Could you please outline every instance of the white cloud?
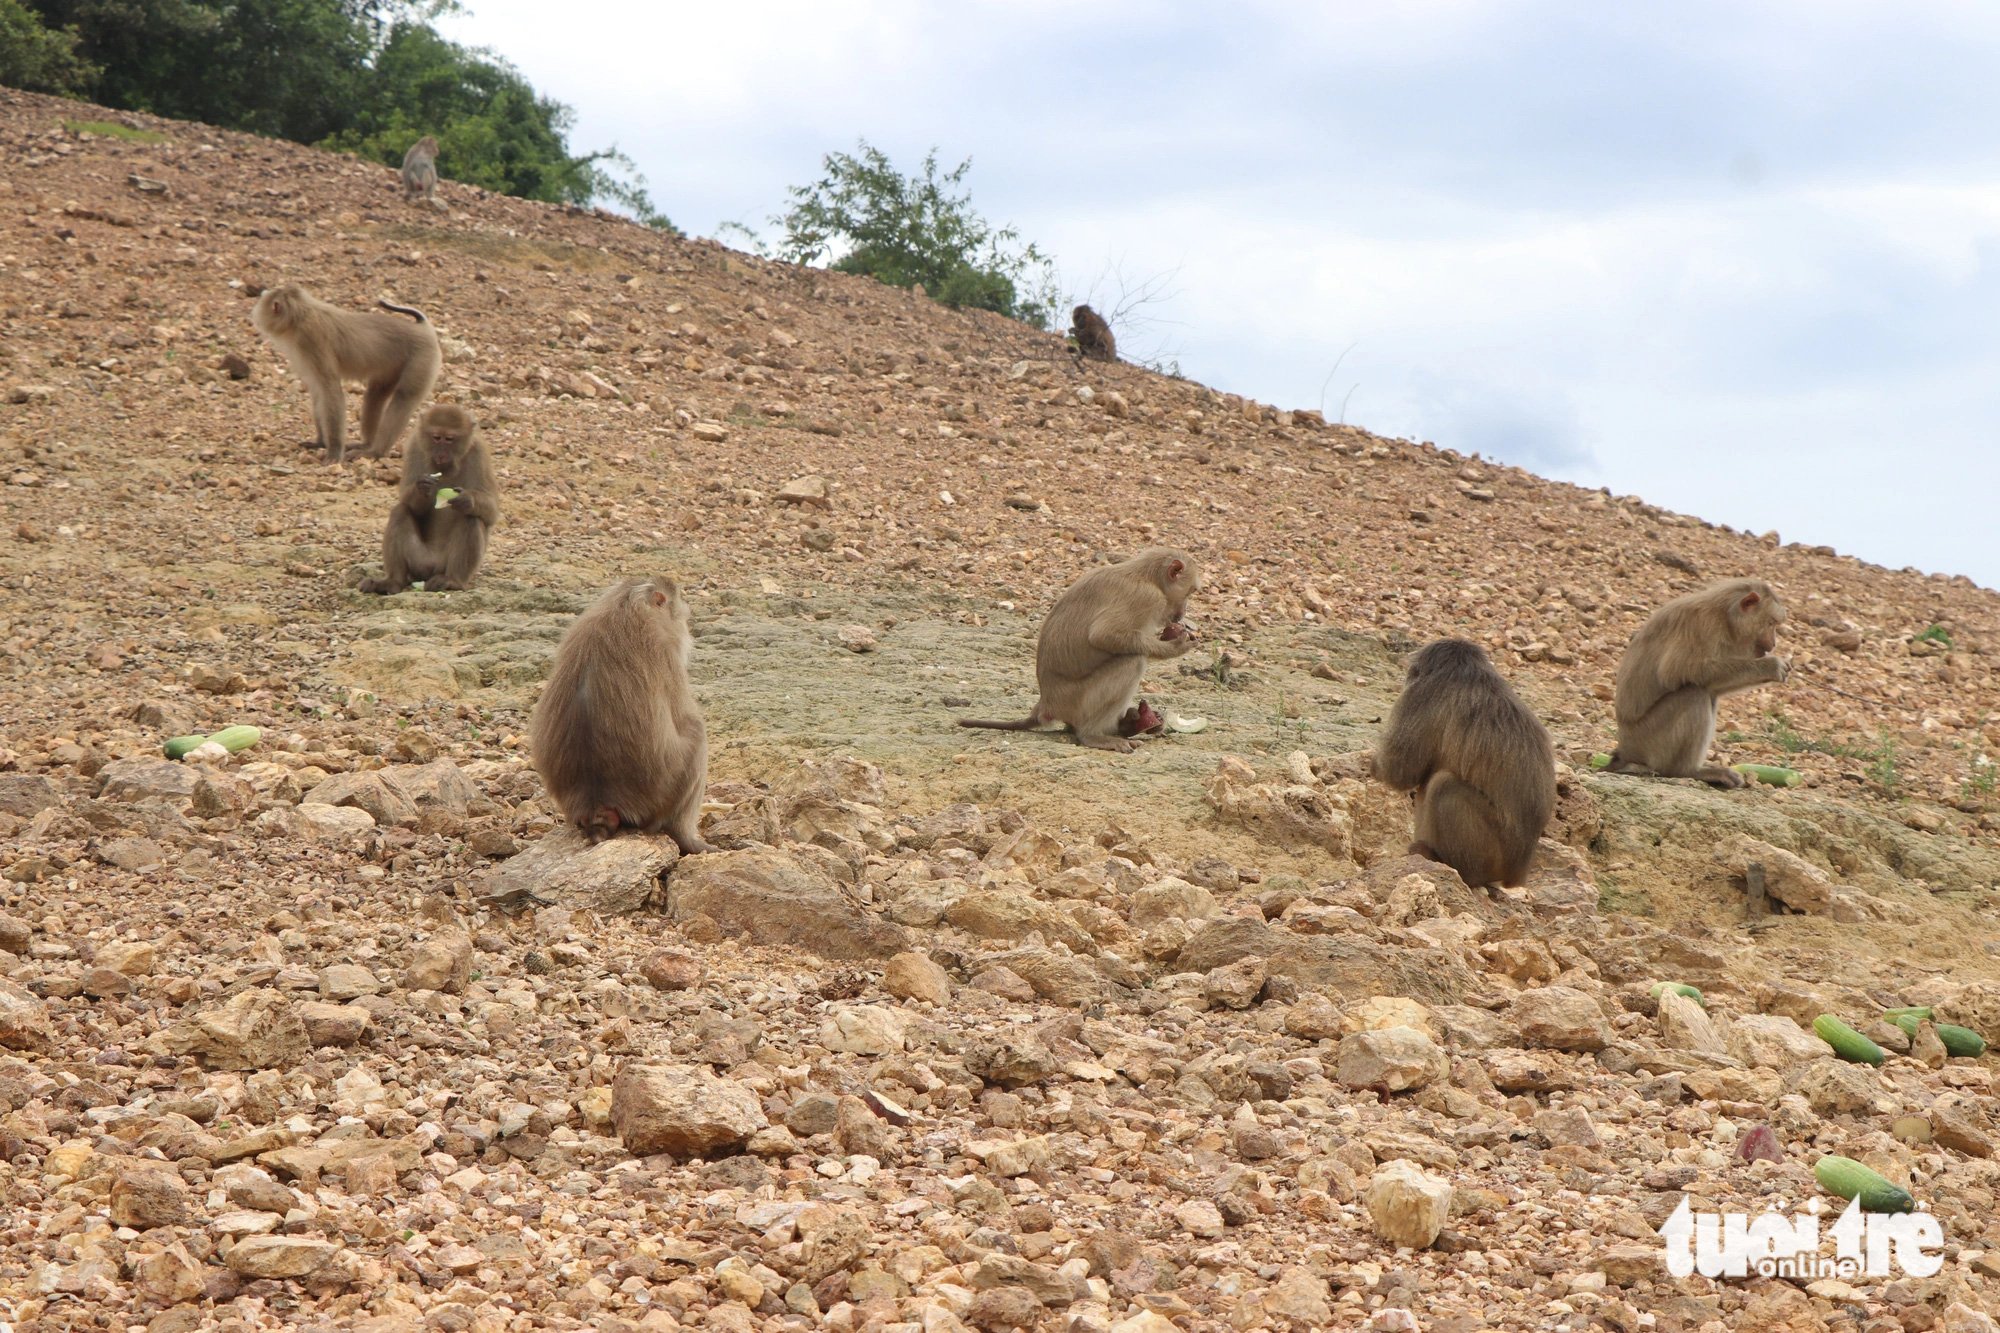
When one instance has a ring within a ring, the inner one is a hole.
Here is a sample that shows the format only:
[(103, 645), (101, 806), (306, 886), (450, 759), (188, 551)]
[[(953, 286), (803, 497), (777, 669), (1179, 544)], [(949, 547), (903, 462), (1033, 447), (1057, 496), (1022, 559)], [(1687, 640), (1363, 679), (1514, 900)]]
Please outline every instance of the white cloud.
[(1116, 283), (1171, 272), (1174, 297), (1120, 343), (1139, 354), (1171, 352), (1196, 379), (1289, 406), (1319, 406), (1376, 429), (1492, 454), (1725, 521), (1826, 542), (1883, 562), (1951, 569), (2000, 585), (2000, 555), (1986, 543), (2000, 360), (2000, 179), (2000, 10), (1966, 3), (1887, 8), (1852, 0), (1660, 7), (1490, 2), (1096, 6), (1036, 3), (818, 5), (775, 0), (702, 7), (572, 0), (555, 23), (542, 0), (475, 0), (450, 35), (501, 50), (544, 92), (578, 108), (578, 148), (618, 141), (638, 162), (667, 215), (699, 234), (726, 219), (763, 223), (831, 151), (865, 137), (909, 167), (933, 144), (948, 163), (970, 155), (975, 204), (1056, 254), (1076, 290), (1112, 304)]

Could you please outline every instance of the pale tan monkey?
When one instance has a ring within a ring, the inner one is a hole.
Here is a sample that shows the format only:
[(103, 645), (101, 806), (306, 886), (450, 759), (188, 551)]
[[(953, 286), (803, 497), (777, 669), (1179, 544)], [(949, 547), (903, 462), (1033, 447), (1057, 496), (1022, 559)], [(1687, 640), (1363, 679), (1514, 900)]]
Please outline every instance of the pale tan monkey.
[(1149, 661), (1182, 656), (1194, 646), (1194, 637), (1182, 619), (1187, 599), (1199, 586), (1199, 575), (1189, 556), (1169, 548), (1150, 548), (1121, 563), (1092, 570), (1065, 591), (1042, 624), (1037, 642), (1036, 673), (1040, 696), (1033, 712), (1020, 723), (961, 719), (960, 726), (1010, 730), (1037, 730), (1058, 723), (1066, 724), (1081, 745), (1123, 753), (1135, 748), (1121, 728), (1144, 729), (1150, 706), (1135, 707), (1138, 689)]
[(431, 392), (442, 363), (436, 334), (420, 310), (383, 301), (377, 303), (394, 314), (344, 311), (313, 298), (298, 285), (289, 283), (262, 292), (253, 310), (253, 325), (283, 354), (308, 387), (316, 431), (314, 445), (322, 447), (329, 463), (344, 459), (344, 381), (358, 381), (365, 386), (361, 420), (364, 449), (368, 457), (383, 457), (398, 441), (413, 414)]

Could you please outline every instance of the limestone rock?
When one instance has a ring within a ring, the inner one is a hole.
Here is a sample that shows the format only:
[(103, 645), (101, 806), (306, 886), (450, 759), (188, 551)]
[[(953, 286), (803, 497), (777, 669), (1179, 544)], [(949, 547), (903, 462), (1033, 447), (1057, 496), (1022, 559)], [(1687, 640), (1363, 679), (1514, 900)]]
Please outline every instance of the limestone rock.
[(675, 870), (668, 887), (669, 910), (677, 921), (705, 915), (729, 933), (742, 935), (753, 943), (804, 950), (829, 959), (883, 958), (909, 949), (910, 937), (904, 929), (877, 917), (847, 897), (825, 872), (791, 852), (774, 848), (753, 848), (741, 851), (710, 853), (688, 859)]
[(462, 993), (470, 979), (474, 954), (473, 941), (461, 930), (452, 929), (440, 932), (413, 948), (402, 982), (408, 990), (432, 990), (455, 994)]
[(664, 896), (662, 880), (681, 860), (680, 849), (671, 837), (628, 833), (593, 844), (572, 826), (562, 825), (527, 850), (482, 873), (475, 891), (481, 900), (511, 909), (532, 902), (589, 910), (604, 915), (620, 915), (656, 907)]
[(891, 995), (900, 998), (918, 1000), (941, 1006), (949, 1002), (952, 991), (951, 981), (944, 969), (926, 955), (915, 952), (903, 952), (892, 957), (884, 969), (883, 988)]
[(167, 1028), (159, 1038), (170, 1054), (193, 1055), (211, 1070), (252, 1070), (287, 1067), (303, 1058), (311, 1050), (307, 1030), (295, 1006), (281, 991), (257, 986), (239, 992), (217, 1005)]
[(0, 1048), (20, 1050), (40, 1050), (46, 1047), (50, 1039), (50, 1026), (45, 1003), (28, 990), (5, 978), (0, 978)]
[(904, 1050), (908, 1021), (900, 1011), (886, 1006), (861, 1005), (838, 1007), (823, 1020), (819, 1035), (820, 1043), (832, 1051), (868, 1055), (888, 1055)]
[(1747, 863), (1760, 862), (1764, 868), (1765, 890), (1770, 897), (1797, 912), (1823, 915), (1831, 910), (1836, 887), (1827, 873), (1795, 854), (1746, 835), (1738, 835), (1717, 843), (1711, 853), (1717, 864), (1726, 865), (1737, 878), (1742, 879)]
[(756, 1095), (740, 1084), (718, 1079), (703, 1068), (638, 1061), (625, 1062), (613, 1080), (611, 1116), (615, 1131), (628, 1150), (639, 1157), (665, 1153), (678, 1157), (700, 1157), (738, 1149), (754, 1133), (769, 1124)]
[(1591, 996), (1573, 988), (1561, 986), (1547, 986), (1524, 992), (1511, 1005), (1510, 1016), (1525, 1046), (1574, 1051), (1594, 1051), (1602, 1049), (1611, 1039), (1611, 1030), (1602, 1009)]
[(1453, 1189), (1448, 1181), (1429, 1175), (1410, 1162), (1395, 1159), (1376, 1168), (1365, 1193), (1365, 1202), (1375, 1233), (1392, 1244), (1415, 1249), (1427, 1248), (1436, 1240), (1450, 1214)]
[(1442, 1079), (1449, 1073), (1449, 1058), (1427, 1034), (1407, 1026), (1356, 1032), (1340, 1040), (1336, 1079), (1345, 1086), (1358, 1089), (1377, 1089), (1396, 1092), (1419, 1088)]
[(298, 1279), (311, 1275), (327, 1265), (339, 1247), (318, 1237), (259, 1235), (246, 1237), (236, 1243), (225, 1256), (225, 1262), (233, 1271), (254, 1279)]

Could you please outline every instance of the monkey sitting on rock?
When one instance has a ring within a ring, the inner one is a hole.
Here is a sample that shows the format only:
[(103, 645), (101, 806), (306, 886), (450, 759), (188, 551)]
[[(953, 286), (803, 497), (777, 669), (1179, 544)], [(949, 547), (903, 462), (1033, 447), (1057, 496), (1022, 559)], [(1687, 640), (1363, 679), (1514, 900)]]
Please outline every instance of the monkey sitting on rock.
[(689, 685), (688, 664), (692, 649), (687, 603), (678, 585), (668, 577), (625, 579), (602, 594), (570, 627), (557, 649), (551, 674), (531, 718), (530, 741), (534, 765), (563, 816), (594, 843), (627, 828), (670, 836), (685, 856), (715, 850), (700, 837), (699, 822), (706, 785), (706, 735), (703, 717)]
[(1480, 645), (1449, 637), (1427, 645), (1409, 659), (1406, 682), (1369, 762), (1373, 776), (1393, 789), (1411, 793), (1414, 805), (1414, 839), (1409, 852), (1451, 866), (1469, 886), (1520, 885), (1525, 878), (1556, 801), (1553, 746), (1546, 729), (1498, 672)]

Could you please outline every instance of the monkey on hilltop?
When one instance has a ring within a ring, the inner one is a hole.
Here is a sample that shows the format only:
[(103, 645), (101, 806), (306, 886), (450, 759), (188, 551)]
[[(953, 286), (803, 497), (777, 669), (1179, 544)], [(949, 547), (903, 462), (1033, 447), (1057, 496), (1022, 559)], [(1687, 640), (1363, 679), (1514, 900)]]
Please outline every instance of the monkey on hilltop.
[(1787, 610), (1771, 585), (1761, 579), (1729, 579), (1669, 602), (1657, 609), (1632, 637), (1617, 670), (1615, 700), (1618, 738), (1608, 771), (1629, 774), (1697, 778), (1725, 789), (1744, 786), (1744, 778), (1730, 767), (1705, 763), (1717, 726), (1717, 702), (1721, 696), (1763, 684), (1784, 682), (1790, 675), (1790, 660), (1773, 655)]
[(550, 677), (532, 715), (530, 734), (533, 761), (551, 797), (566, 818), (594, 843), (625, 828), (669, 835), (685, 856), (714, 850), (700, 836), (699, 821), (706, 784), (705, 724), (689, 683), (688, 662), (692, 648), (687, 604), (679, 587), (670, 577), (625, 579), (605, 592), (573, 623), (558, 646)]
[(1182, 656), (1194, 646), (1194, 636), (1182, 619), (1187, 598), (1199, 587), (1199, 576), (1190, 558), (1177, 550), (1152, 547), (1121, 563), (1091, 570), (1061, 595), (1042, 624), (1037, 641), (1036, 674), (1040, 695), (1032, 713), (1019, 723), (960, 719), (960, 726), (1009, 730), (1038, 730), (1057, 723), (1065, 724), (1083, 746), (1125, 753), (1135, 748), (1131, 736), (1153, 728), (1158, 719), (1149, 706), (1137, 702), (1138, 689), (1149, 661)]
[(1086, 303), (1074, 307), (1072, 334), (1075, 340), (1078, 358), (1109, 362), (1117, 361), (1116, 342), (1108, 323)]
[(413, 201), (420, 197), (433, 208), (444, 207), (437, 197), (438, 175), (434, 165), (440, 148), (434, 136), (425, 135), (406, 151), (401, 170), (407, 199)]
[(385, 529), (383, 541), (384, 576), (361, 583), (362, 592), (389, 594), (405, 591), (413, 580), (422, 580), (426, 592), (468, 588), (484, 555), (489, 529), (498, 519), (497, 489), (487, 455), (470, 414), (454, 405), (435, 405), (426, 412), (405, 452), (399, 494)]
[(1450, 865), (1470, 887), (1522, 884), (1556, 800), (1554, 750), (1546, 729), (1496, 669), (1479, 644), (1449, 637), (1432, 643), (1411, 656), (1404, 687), (1370, 759), (1371, 774), (1393, 789), (1412, 793), (1414, 804), (1414, 839), (1409, 852)]
[(285, 357), (308, 387), (316, 432), (312, 445), (324, 448), (326, 461), (341, 462), (345, 455), (344, 381), (359, 381), (365, 388), (361, 417), (363, 444), (367, 457), (381, 458), (397, 443), (414, 412), (430, 394), (442, 363), (437, 336), (421, 311), (382, 300), (377, 303), (394, 314), (345, 311), (315, 299), (294, 282), (262, 290), (251, 313), (254, 326)]

